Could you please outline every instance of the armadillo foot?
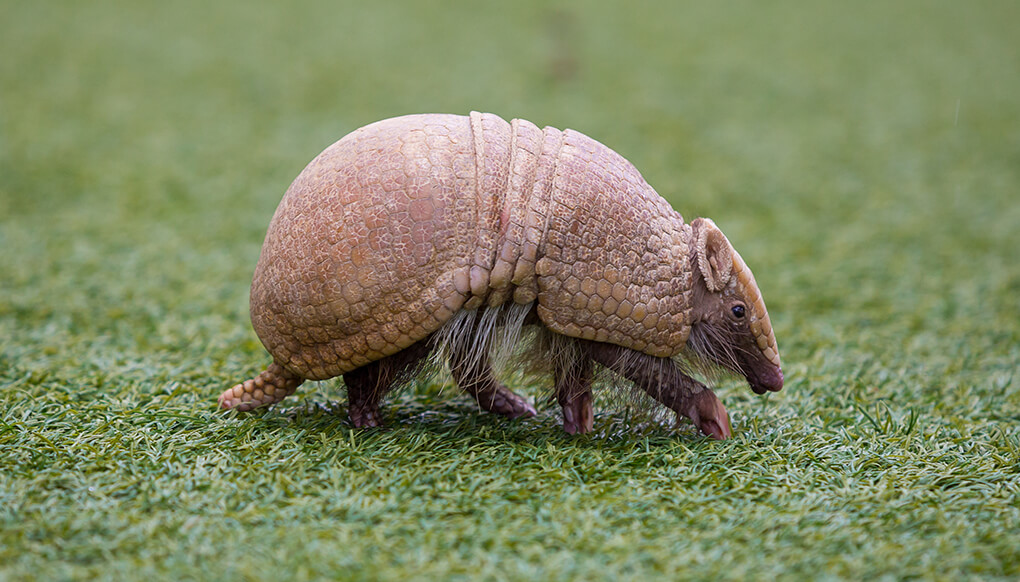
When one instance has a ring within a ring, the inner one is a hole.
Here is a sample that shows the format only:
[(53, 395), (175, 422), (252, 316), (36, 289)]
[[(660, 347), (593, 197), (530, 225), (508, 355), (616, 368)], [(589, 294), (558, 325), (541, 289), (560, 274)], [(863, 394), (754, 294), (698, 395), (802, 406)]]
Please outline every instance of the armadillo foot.
[(573, 359), (557, 361), (554, 371), (555, 381), (555, 392), (563, 414), (563, 430), (569, 434), (584, 434), (593, 431), (592, 383), (593, 379), (593, 367), (591, 359), (586, 355), (578, 353)]
[(275, 362), (254, 378), (238, 384), (223, 392), (219, 398), (219, 408), (228, 409), (233, 408), (240, 411), (248, 411), (256, 408), (273, 404), (282, 400), (294, 392), (304, 379), (291, 373)]
[(382, 397), (389, 388), (390, 380), (385, 372), (384, 367), (380, 362), (374, 362), (343, 375), (343, 380), (347, 387), (348, 405), (348, 415), (351, 422), (357, 428), (382, 426), (379, 410), (379, 403)]
[(490, 364), (485, 360), (469, 365), (455, 354), (451, 361), (451, 372), (457, 385), (473, 396), (483, 410), (502, 415), (511, 419), (536, 416), (537, 412), (533, 406), (525, 399), (496, 380)]
[(575, 395), (573, 399), (566, 402), (561, 402), (561, 407), (563, 415), (563, 430), (569, 434), (585, 434), (593, 431), (593, 418), (592, 395), (590, 391), (585, 393)]
[(362, 401), (357, 403), (350, 395), (349, 400), (348, 413), (351, 423), (357, 428), (379, 427), (383, 424), (381, 418), (377, 400), (373, 402)]
[(704, 388), (703, 390), (686, 398), (685, 404), (677, 413), (691, 419), (701, 432), (710, 437), (717, 440), (724, 440), (733, 436), (727, 410), (710, 389)]
[(536, 416), (537, 411), (528, 401), (501, 384), (495, 383), (490, 390), (474, 392), (472, 394), (481, 407), (486, 411), (502, 415), (511, 419)]
[(725, 408), (711, 390), (685, 374), (668, 358), (659, 358), (610, 344), (591, 342), (584, 342), (587, 352), (598, 363), (632, 381), (647, 394), (680, 415), (691, 419), (702, 432), (713, 439), (722, 440), (731, 438), (731, 428)]
[(413, 371), (418, 364), (428, 355), (430, 348), (427, 340), (412, 345), (397, 353), (344, 374), (343, 379), (347, 387), (348, 401), (348, 416), (353, 425), (358, 428), (383, 426), (378, 405), (382, 398), (398, 380)]

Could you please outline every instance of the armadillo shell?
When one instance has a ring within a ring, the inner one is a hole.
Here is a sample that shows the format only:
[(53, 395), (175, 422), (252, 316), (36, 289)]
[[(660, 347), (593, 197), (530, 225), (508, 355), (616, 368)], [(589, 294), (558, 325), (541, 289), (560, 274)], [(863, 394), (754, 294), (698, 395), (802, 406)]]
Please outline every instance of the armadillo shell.
[(688, 259), (690, 228), (625, 159), (593, 139), (572, 130), (540, 129), (528, 121), (472, 112), (470, 116), (432, 114), (404, 116), (374, 123), (350, 133), (317, 156), (292, 183), (271, 220), (251, 288), (251, 317), (257, 334), (276, 362), (304, 378), (325, 380), (392, 354), (429, 336), (461, 310), (536, 303), (538, 317), (553, 331), (573, 337), (610, 342), (661, 357), (678, 354), (689, 336), (690, 274)]

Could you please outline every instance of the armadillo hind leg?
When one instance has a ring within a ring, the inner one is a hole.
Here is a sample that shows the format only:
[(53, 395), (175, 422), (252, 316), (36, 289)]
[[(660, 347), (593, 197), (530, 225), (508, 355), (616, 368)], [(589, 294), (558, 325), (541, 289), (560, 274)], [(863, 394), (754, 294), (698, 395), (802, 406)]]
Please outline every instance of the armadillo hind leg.
[(590, 433), (593, 428), (592, 387), (593, 375), (593, 364), (591, 359), (587, 354), (579, 353), (572, 353), (569, 358), (557, 360), (554, 371), (555, 383), (555, 392), (557, 400), (561, 406), (563, 415), (563, 429), (570, 434)]
[(382, 422), (379, 413), (379, 403), (384, 392), (378, 385), (376, 378), (380, 376), (378, 362), (374, 362), (344, 375), (344, 381), (347, 386), (348, 402), (348, 416), (354, 426), (360, 428), (381, 426)]
[(291, 373), (275, 362), (254, 378), (238, 384), (223, 392), (219, 398), (219, 406), (224, 409), (234, 408), (240, 411), (248, 411), (259, 407), (271, 405), (284, 399), (295, 391), (304, 379)]
[(462, 350), (454, 349), (450, 355), (450, 369), (454, 380), (458, 386), (473, 396), (482, 409), (511, 418), (530, 417), (536, 415), (536, 410), (529, 402), (496, 380), (488, 357), (483, 356), (473, 359)]
[(412, 374), (418, 365), (427, 357), (430, 350), (427, 340), (414, 344), (397, 353), (344, 374), (343, 379), (347, 387), (348, 403), (348, 415), (353, 425), (358, 428), (382, 426), (379, 410), (379, 404), (382, 398), (397, 381)]
[(731, 437), (731, 428), (726, 410), (711, 390), (683, 373), (671, 359), (655, 357), (615, 345), (595, 342), (584, 342), (588, 354), (598, 363), (634, 382), (637, 386), (656, 400), (680, 415), (690, 418), (703, 433), (715, 439), (722, 440)]

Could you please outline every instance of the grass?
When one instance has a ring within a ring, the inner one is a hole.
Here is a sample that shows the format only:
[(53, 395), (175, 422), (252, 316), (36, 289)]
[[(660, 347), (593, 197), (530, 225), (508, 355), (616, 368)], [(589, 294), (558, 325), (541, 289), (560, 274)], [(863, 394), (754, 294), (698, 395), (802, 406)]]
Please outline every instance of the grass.
[[(136, 3), (113, 1), (5, 3), (0, 16), (0, 579), (456, 579), (839, 578), (1014, 579), (1020, 575), (1020, 262), (1020, 46), (1014, 30), (1020, 11), (1012, 2), (585, 5), (442, 3)], [(568, 438), (548, 405), (533, 419), (515, 423), (479, 414), (463, 396), (424, 382), (388, 403), (386, 430), (355, 431), (345, 420), (342, 387), (314, 382), (274, 411), (250, 416), (218, 412), (215, 398), (223, 387), (257, 372), (268, 360), (247, 320), (247, 289), (265, 227), (287, 184), (316, 153), (348, 131), (379, 118), (419, 111), (467, 112), (472, 108), (583, 131), (625, 154), (685, 217), (712, 216), (754, 269), (769, 305), (789, 380), (784, 392), (760, 398), (733, 380), (717, 388), (734, 421), (735, 439), (717, 444), (660, 422), (636, 422), (625, 410), (600, 408), (593, 437)]]

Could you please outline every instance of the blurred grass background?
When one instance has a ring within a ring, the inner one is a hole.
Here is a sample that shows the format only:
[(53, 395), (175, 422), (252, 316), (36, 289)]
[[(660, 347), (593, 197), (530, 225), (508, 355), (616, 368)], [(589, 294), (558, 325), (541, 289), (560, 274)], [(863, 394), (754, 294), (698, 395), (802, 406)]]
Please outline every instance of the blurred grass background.
[[(0, 578), (404, 579), (433, 578), (541, 579), (682, 577), (705, 578), (1014, 578), (1020, 575), (1020, 399), (1016, 377), (1020, 361), (1020, 44), (1014, 31), (1020, 10), (1015, 2), (778, 3), (354, 2), (54, 2), (0, 3)], [(222, 414), (214, 408), (219, 390), (258, 371), (268, 360), (247, 320), (247, 291), (265, 227), (288, 182), (325, 146), (365, 123), (410, 112), (466, 113), (474, 109), (582, 131), (622, 153), (687, 218), (712, 216), (756, 272), (775, 324), (788, 380), (782, 393), (758, 398), (734, 380), (717, 391), (731, 412), (736, 438), (719, 444), (664, 424), (632, 424), (623, 411), (601, 410), (592, 439), (562, 436), (555, 409), (518, 424), (478, 414), (464, 397), (426, 385), (397, 397), (385, 411), (393, 430), (353, 431), (345, 419), (342, 389), (331, 383), (306, 384), (295, 401), (263, 415)]]

